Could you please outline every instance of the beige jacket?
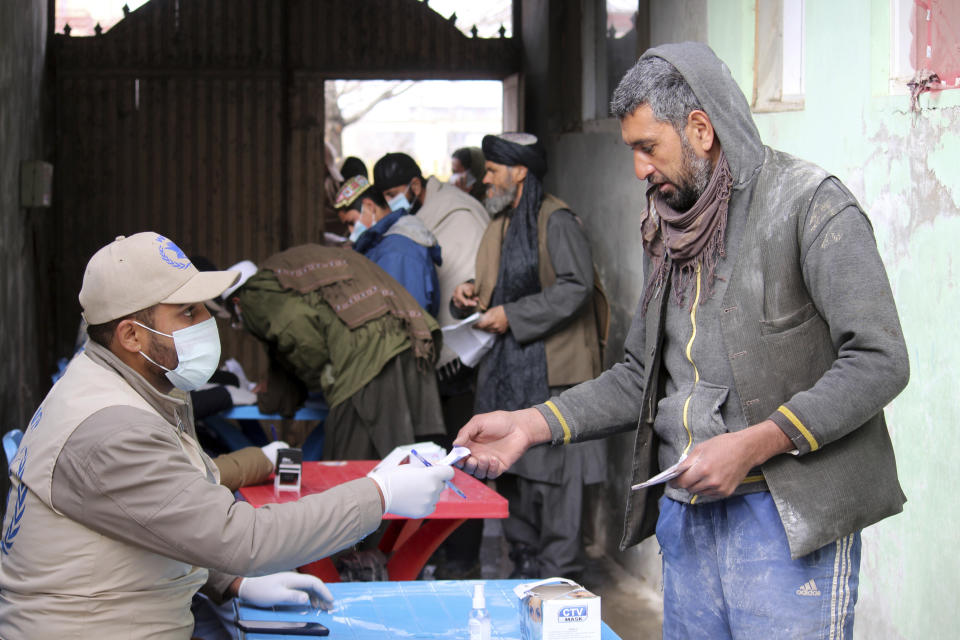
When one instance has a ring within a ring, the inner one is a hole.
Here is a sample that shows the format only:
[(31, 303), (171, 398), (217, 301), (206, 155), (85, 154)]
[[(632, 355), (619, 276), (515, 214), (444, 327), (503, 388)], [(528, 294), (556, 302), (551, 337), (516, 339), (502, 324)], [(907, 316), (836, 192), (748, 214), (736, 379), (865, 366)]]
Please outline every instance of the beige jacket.
[(375, 484), (365, 478), (295, 502), (254, 509), (217, 484), (217, 468), (195, 443), (189, 405), (182, 395), (162, 395), (107, 350), (92, 343), (72, 361), (63, 378), (51, 390), (28, 427), (11, 470), (11, 496), (0, 540), (0, 639), (145, 638), (188, 639), (193, 625), (189, 609), (191, 597), (206, 582), (213, 595), (222, 595), (234, 576), (263, 574), (290, 569), (347, 547), (374, 530), (381, 520), (381, 504)]
[(438, 317), (441, 327), (456, 322), (450, 313), (448, 306), (456, 286), (473, 278), (476, 255), (484, 232), (490, 221), (488, 214), (481, 203), (454, 185), (440, 182), (437, 178), (431, 176), (426, 182), (426, 194), (423, 205), (415, 215), (436, 237), (441, 249), (442, 264), (437, 269), (440, 287), (441, 303)]

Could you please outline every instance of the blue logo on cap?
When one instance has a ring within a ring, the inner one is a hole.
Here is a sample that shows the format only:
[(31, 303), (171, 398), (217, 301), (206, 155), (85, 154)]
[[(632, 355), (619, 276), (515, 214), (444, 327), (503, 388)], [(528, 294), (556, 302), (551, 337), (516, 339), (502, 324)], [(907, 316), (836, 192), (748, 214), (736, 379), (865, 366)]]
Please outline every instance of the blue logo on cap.
[(178, 269), (185, 269), (191, 265), (190, 261), (182, 250), (172, 241), (162, 236), (157, 236), (155, 240), (158, 244), (159, 251), (161, 259), (166, 263), (171, 266)]

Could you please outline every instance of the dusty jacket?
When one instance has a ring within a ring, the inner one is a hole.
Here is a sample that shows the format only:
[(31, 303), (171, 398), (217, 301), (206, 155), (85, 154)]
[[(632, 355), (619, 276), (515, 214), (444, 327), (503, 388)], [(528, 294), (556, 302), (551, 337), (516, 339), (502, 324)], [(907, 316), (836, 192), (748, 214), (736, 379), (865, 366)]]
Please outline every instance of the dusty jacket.
[(354, 543), (377, 527), (381, 515), (379, 494), (374, 484), (363, 479), (295, 502), (255, 509), (218, 484), (216, 468), (195, 443), (188, 402), (182, 397), (161, 394), (107, 350), (93, 343), (74, 360), (43, 402), (25, 432), (11, 476), (13, 498), (4, 523), (3, 552), (0, 556), (0, 636), (7, 640), (47, 638), (65, 639), (146, 637), (185, 640), (191, 633), (190, 597), (207, 581), (213, 595), (221, 595), (235, 575), (260, 575), (299, 566)]
[[(898, 483), (893, 452), (881, 410), (907, 384), (908, 359), (892, 294), (863, 210), (840, 182), (816, 166), (762, 146), (745, 100), (723, 63), (704, 45), (688, 43), (657, 48), (644, 55), (661, 55), (685, 75), (712, 120), (735, 177), (729, 215), (745, 217), (746, 225), (722, 301), (719, 321), (723, 338), (716, 357), (724, 363), (742, 405), (725, 409), (743, 415), (743, 427), (772, 418), (797, 446), (796, 455), (780, 454), (761, 467), (777, 507), (795, 558), (901, 510), (904, 497)], [(631, 482), (642, 481), (657, 471), (657, 441), (652, 428), (664, 391), (663, 320), (667, 302), (661, 289), (644, 315), (638, 308), (626, 340), (624, 360), (600, 376), (538, 407), (550, 424), (555, 443), (597, 438), (639, 418)], [(654, 531), (658, 491), (633, 492), (627, 501), (623, 546), (633, 545)]]

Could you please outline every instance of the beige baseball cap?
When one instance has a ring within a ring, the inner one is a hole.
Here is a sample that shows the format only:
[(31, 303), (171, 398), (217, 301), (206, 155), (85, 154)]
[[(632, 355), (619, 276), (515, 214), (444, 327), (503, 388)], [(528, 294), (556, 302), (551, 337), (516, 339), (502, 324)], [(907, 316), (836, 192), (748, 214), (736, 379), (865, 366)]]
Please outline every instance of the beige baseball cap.
[(200, 302), (217, 297), (241, 276), (238, 271), (198, 271), (185, 254), (173, 241), (155, 232), (142, 232), (128, 237), (119, 236), (111, 243), (97, 251), (87, 264), (79, 297), (84, 319), (91, 325), (101, 324), (147, 308), (159, 303), (178, 304)]

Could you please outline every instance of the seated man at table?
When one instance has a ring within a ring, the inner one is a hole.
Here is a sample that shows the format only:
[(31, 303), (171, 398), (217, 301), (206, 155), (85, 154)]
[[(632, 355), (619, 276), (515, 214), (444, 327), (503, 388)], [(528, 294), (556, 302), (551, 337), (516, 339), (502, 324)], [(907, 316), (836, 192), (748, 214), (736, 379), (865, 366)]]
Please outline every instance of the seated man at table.
[(197, 445), (188, 392), (207, 381), (220, 360), (220, 343), (215, 323), (201, 301), (215, 296), (237, 278), (236, 272), (198, 272), (173, 242), (153, 232), (120, 238), (98, 251), (87, 264), (79, 297), (91, 339), (86, 349), (75, 357), (34, 415), (10, 466), (11, 489), (0, 538), (0, 636), (6, 640), (61, 638), (146, 638), (184, 640), (192, 630), (191, 598), (200, 588), (217, 600), (237, 595), (256, 605), (305, 604), (315, 598), (329, 606), (330, 593), (316, 577), (277, 571), (309, 563), (351, 545), (376, 529), (385, 511), (418, 519), (430, 514), (453, 470), (448, 467), (423, 468), (404, 465), (293, 502), (255, 509), (218, 484), (218, 469)]
[(433, 365), (442, 343), (437, 323), (400, 284), (370, 260), (350, 249), (309, 244), (292, 248), (268, 258), (254, 274), (247, 268), (238, 282), (224, 291), (222, 298), (244, 327), (267, 345), (271, 363), (266, 394), (284, 396), (278, 385), (290, 388), (295, 401), (278, 400), (277, 404), (292, 413), (309, 390), (322, 392), (330, 408), (325, 425), (324, 460), (381, 459), (395, 447), (445, 433)]

